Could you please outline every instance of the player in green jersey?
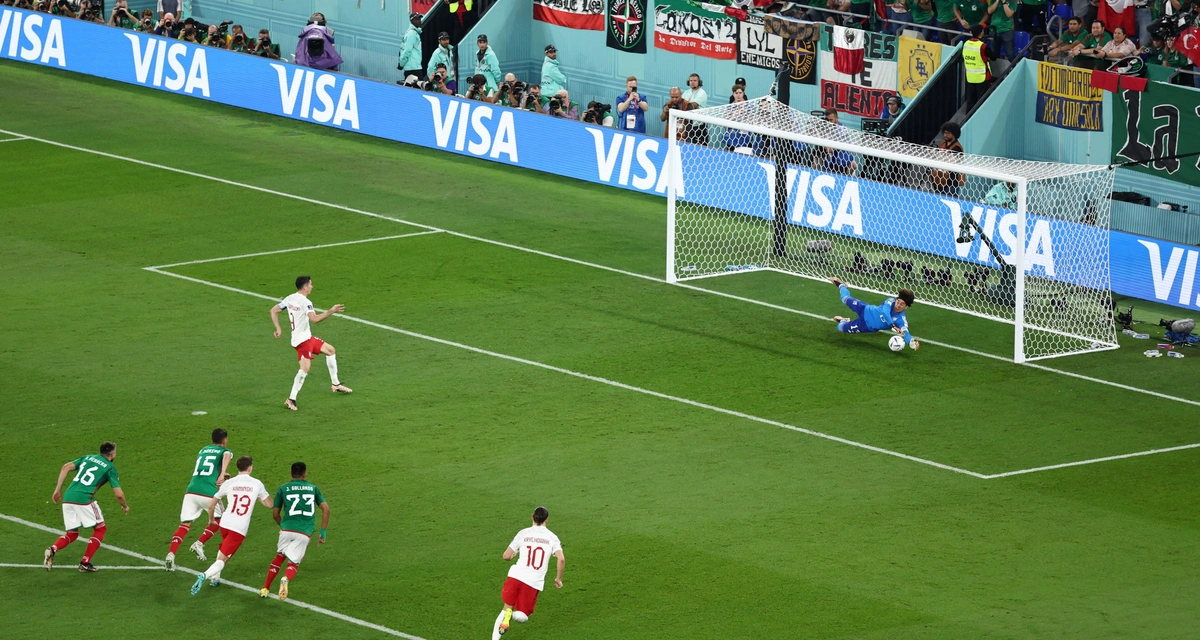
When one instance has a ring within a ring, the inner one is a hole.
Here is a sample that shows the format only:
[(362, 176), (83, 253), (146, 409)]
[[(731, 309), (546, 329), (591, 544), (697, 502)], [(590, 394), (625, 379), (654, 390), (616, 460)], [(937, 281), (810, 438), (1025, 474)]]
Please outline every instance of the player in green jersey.
[(286, 600), (290, 583), (294, 578), (314, 531), (316, 507), (322, 510), (322, 522), (318, 539), (320, 544), (325, 543), (330, 514), (330, 509), (320, 490), (306, 479), (307, 469), (304, 462), (295, 462), (291, 468), (291, 481), (280, 486), (274, 496), (273, 516), (281, 529), (278, 541), (277, 554), (271, 565), (259, 597), (265, 597), (269, 594), (271, 585), (285, 559), (288, 563), (284, 576), (280, 581), (279, 600)]
[[(169, 551), (165, 559), (167, 571), (174, 571), (176, 552), (190, 529), (191, 524), (202, 512), (206, 512), (213, 496), (227, 476), (226, 471), (233, 457), (233, 453), (227, 447), (227, 430), (217, 428), (212, 433), (212, 444), (203, 447), (198, 453), (192, 477), (185, 494), (181, 510), (180, 523), (171, 540)], [(224, 507), (219, 501), (214, 512), (199, 540), (193, 543), (190, 548), (201, 561), (206, 560), (203, 544), (217, 532)]]
[[(99, 505), (94, 499), (94, 492), (106, 483), (110, 484), (117, 501), (127, 515), (129, 510), (124, 493), (120, 486), (117, 471), (113, 463), (116, 453), (116, 445), (111, 442), (105, 442), (100, 446), (99, 455), (89, 454), (63, 465), (52, 498), (54, 503), (62, 502), (65, 534), (44, 552), (44, 565), (48, 571), (52, 569), (55, 554), (79, 538), (79, 528), (92, 528), (92, 537), (79, 564), (79, 572), (94, 572), (98, 569), (92, 565), (91, 559), (100, 546), (106, 531), (106, 526)], [(68, 474), (73, 471), (77, 471), (64, 495), (61, 489)]]

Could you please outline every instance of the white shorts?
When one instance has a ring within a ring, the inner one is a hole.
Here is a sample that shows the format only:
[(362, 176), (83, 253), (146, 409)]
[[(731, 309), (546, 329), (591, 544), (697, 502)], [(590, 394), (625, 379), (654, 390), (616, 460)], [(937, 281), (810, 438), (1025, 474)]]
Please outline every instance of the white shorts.
[[(189, 493), (184, 495), (180, 518), (180, 522), (191, 522), (197, 519), (201, 514), (206, 512), (213, 498), (196, 494)], [(224, 509), (224, 505), (223, 501), (218, 501), (214, 511), (214, 520), (220, 519)]]
[(310, 540), (310, 536), (292, 531), (280, 531), (278, 542), (277, 553), (284, 554), (288, 561), (295, 564), (300, 564), (305, 554)]
[(97, 502), (94, 501), (87, 505), (83, 505), (67, 503), (62, 504), (64, 523), (64, 529), (68, 531), (83, 528), (93, 528), (98, 524), (104, 522), (103, 515)]

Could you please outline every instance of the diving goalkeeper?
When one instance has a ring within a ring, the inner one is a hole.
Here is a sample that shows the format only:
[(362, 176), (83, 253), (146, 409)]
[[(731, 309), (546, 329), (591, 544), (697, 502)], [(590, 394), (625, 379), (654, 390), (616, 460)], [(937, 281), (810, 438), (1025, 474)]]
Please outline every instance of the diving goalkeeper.
[(890, 329), (903, 336), (905, 343), (915, 350), (919, 349), (919, 341), (913, 338), (908, 328), (905, 312), (914, 302), (914, 293), (908, 289), (900, 289), (896, 297), (889, 298), (879, 305), (869, 305), (851, 296), (849, 290), (839, 278), (831, 278), (831, 282), (838, 286), (842, 303), (859, 316), (853, 320), (845, 317), (835, 316), (838, 331), (852, 334), (877, 332), (886, 329)]

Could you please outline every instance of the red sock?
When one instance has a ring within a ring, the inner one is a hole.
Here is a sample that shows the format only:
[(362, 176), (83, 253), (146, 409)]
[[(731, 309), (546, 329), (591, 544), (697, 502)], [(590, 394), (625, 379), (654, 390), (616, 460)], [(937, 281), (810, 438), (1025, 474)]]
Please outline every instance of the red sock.
[(298, 565), (293, 563), (289, 562), (286, 570), (285, 571), (285, 577), (289, 582), (293, 580), (296, 574), (298, 569)]
[(262, 588), (269, 590), (285, 559), (284, 554), (277, 554), (268, 571), (266, 579)]
[(73, 530), (64, 533), (52, 546), (52, 547), (56, 552), (61, 550), (70, 544), (78, 538), (78, 532)]
[(80, 562), (82, 564), (90, 563), (92, 557), (99, 548), (106, 532), (106, 526), (101, 522), (93, 531), (91, 539)]
[(174, 534), (171, 540), (169, 552), (172, 554), (176, 553), (184, 538), (190, 530), (190, 523), (181, 523)]
[(213, 535), (217, 533), (219, 529), (219, 522), (215, 523), (209, 523), (198, 539), (201, 544), (206, 542), (213, 537)]

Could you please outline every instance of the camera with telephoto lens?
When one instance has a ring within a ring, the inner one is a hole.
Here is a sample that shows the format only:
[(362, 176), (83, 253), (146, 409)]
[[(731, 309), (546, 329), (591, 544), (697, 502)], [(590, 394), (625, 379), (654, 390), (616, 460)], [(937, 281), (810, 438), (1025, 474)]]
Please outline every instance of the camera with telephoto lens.
[(1184, 12), (1163, 16), (1148, 25), (1147, 30), (1151, 38), (1164, 41), (1169, 38), (1177, 37), (1180, 33), (1194, 23), (1197, 17), (1193, 9)]
[(229, 26), (233, 24), (233, 20), (225, 20), (218, 25), (218, 34), (223, 37), (227, 35), (228, 30)]
[(561, 99), (557, 97), (553, 97), (549, 102), (549, 111), (554, 112), (561, 111), (563, 105)]
[(602, 125), (605, 113), (610, 113), (613, 105), (601, 103), (597, 101), (592, 101), (588, 103), (587, 109), (582, 118), (583, 123)]

